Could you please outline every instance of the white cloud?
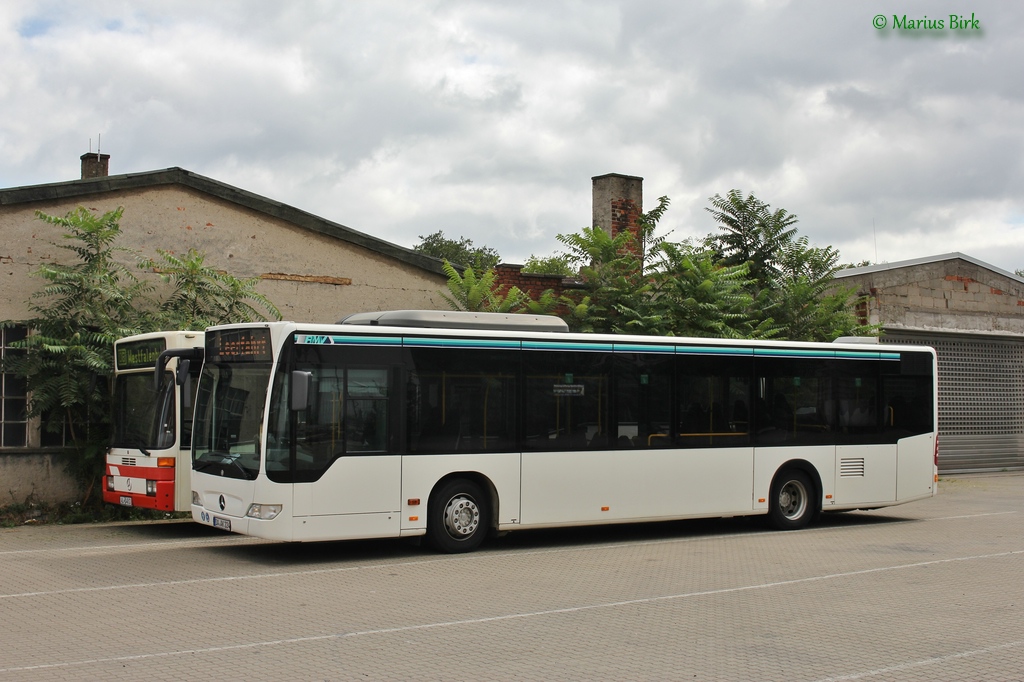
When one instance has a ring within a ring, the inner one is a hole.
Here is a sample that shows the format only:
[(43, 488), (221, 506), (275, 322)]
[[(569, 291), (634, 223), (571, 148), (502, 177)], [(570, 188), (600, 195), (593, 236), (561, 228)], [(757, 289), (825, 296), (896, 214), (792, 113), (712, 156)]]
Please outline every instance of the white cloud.
[(1008, 270), (1024, 266), (1024, 241), (1021, 237), (1024, 82), (1024, 10), (1012, 3), (978, 0), (972, 8), (985, 29), (975, 34), (908, 34), (872, 28), (875, 14), (921, 16), (939, 10), (920, 0), (839, 3), (532, 0), (528, 2), (413, 3), (384, 0), (364, 3), (194, 2), (154, 3), (49, 1), (0, 3), (6, 74), (0, 82), (1, 187), (74, 179), (78, 174), (78, 157), (101, 132), (113, 174), (180, 166), (408, 246), (437, 229), (497, 248), (509, 262), (557, 250), (556, 233), (574, 231), (590, 222), (590, 177), (611, 171), (644, 176), (647, 208), (664, 194), (673, 200), (662, 226), (679, 238), (710, 233), (707, 197), (737, 188), (800, 216), (799, 229), (818, 245), (834, 244), (848, 262), (875, 258), (892, 261), (958, 249)]

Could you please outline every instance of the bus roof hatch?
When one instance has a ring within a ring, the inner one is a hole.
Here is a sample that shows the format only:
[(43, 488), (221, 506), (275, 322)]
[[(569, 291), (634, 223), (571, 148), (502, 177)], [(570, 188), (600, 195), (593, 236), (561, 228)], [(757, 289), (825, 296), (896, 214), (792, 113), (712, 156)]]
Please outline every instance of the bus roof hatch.
[(569, 332), (568, 326), (561, 318), (549, 315), (512, 314), (485, 312), (420, 310), (395, 310), (355, 313), (342, 319), (337, 323), (349, 325), (372, 325), (425, 328), (470, 329), (545, 332)]

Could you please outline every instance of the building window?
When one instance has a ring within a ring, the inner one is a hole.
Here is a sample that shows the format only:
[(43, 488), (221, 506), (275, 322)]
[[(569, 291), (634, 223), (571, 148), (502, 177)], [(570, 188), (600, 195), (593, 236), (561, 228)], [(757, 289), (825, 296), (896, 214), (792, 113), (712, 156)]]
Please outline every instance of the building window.
[[(11, 373), (0, 373), (0, 447), (26, 447), (28, 443), (27, 404), (26, 380)], [(26, 338), (27, 331), (25, 327), (0, 328), (0, 358), (6, 359), (24, 353), (24, 349), (12, 348), (11, 345)]]

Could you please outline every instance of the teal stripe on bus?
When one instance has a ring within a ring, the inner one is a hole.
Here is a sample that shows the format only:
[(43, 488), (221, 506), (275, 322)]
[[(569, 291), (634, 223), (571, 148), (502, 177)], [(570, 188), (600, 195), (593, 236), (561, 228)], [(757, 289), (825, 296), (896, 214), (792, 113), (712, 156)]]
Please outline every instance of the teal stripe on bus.
[(671, 354), (675, 353), (675, 348), (671, 345), (647, 345), (625, 344), (613, 343), (614, 352), (643, 353), (666, 353)]
[(605, 343), (598, 343), (590, 344), (586, 343), (558, 342), (522, 341), (522, 348), (525, 350), (557, 350), (596, 351), (613, 351), (613, 344)]
[(764, 357), (803, 358), (836, 358), (836, 351), (832, 350), (826, 351), (819, 351), (807, 349), (780, 349), (758, 348), (754, 350), (754, 355)]
[(401, 337), (385, 337), (354, 335), (348, 336), (328, 335), (306, 334), (295, 334), (295, 343), (302, 345), (377, 345), (400, 346), (402, 342)]
[(744, 348), (724, 346), (715, 346), (711, 347), (701, 346), (675, 346), (676, 354), (683, 354), (692, 355), (696, 354), (705, 355), (720, 355), (743, 356), (748, 356), (754, 353), (753, 349), (749, 348)]
[(877, 352), (869, 352), (847, 351), (839, 350), (835, 352), (837, 358), (846, 359), (899, 360), (901, 357), (899, 353)]
[(449, 338), (438, 338), (404, 337), (404, 345), (408, 347), (436, 347), (482, 349), (519, 349), (521, 346), (519, 341), (483, 339)]

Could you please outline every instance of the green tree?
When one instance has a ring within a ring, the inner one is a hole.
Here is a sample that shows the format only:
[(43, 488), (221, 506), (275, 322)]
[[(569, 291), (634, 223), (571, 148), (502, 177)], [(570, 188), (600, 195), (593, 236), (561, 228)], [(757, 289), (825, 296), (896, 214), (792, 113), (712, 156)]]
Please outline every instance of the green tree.
[(644, 334), (664, 334), (670, 332), (670, 325), (658, 309), (653, 295), (654, 285), (648, 270), (651, 262), (656, 258), (664, 238), (654, 238), (654, 230), (670, 204), (667, 197), (660, 197), (658, 207), (639, 217), (637, 232), (624, 230), (614, 237), (598, 227), (585, 228), (576, 234), (560, 234), (556, 237), (566, 248), (565, 254), (572, 266), (578, 267), (583, 290), (569, 292), (565, 295), (572, 305), (573, 314), (567, 323), (589, 331)]
[(456, 239), (446, 238), (441, 230), (425, 236), (419, 235), (421, 242), (413, 247), (415, 251), (444, 260), (461, 267), (472, 268), (480, 272), (484, 272), (495, 267), (500, 261), (500, 257), (497, 251), (487, 246), (475, 247), (471, 239), (463, 237)]
[(141, 266), (159, 269), (172, 290), (164, 301), (151, 298), (154, 283), (141, 277), (121, 259), (139, 259), (136, 253), (114, 244), (121, 233), (122, 208), (99, 215), (81, 207), (61, 218), (37, 213), (39, 219), (64, 231), (58, 247), (74, 254), (68, 263), (44, 263), (33, 273), (46, 282), (27, 304), (34, 317), (21, 322), (31, 330), (26, 338), (12, 344), (25, 352), (12, 354), (4, 360), (3, 369), (25, 379), (29, 394), (28, 417), (41, 419), (47, 433), (67, 432), (66, 468), (82, 487), (84, 504), (88, 502), (103, 470), (103, 457), (109, 438), (110, 393), (109, 382), (113, 366), (113, 344), (117, 339), (141, 332), (265, 318), (259, 307), (280, 318), (277, 308), (254, 290), (257, 279), (241, 279), (206, 268), (203, 255), (191, 250), (183, 259), (161, 250), (161, 265), (143, 259)]
[(749, 269), (748, 291), (752, 298), (751, 315), (774, 329), (779, 337), (792, 340), (829, 341), (844, 335), (869, 335), (878, 331), (874, 328), (860, 325), (854, 313), (854, 290), (837, 287), (834, 283), (835, 274), (840, 268), (838, 251), (831, 247), (819, 248), (810, 246), (806, 237), (797, 237), (797, 217), (783, 209), (772, 211), (769, 205), (749, 193), (745, 198), (739, 190), (733, 189), (724, 198), (717, 194), (710, 199), (712, 207), (707, 209), (719, 224), (720, 234), (710, 235), (704, 242), (720, 253), (722, 264), (728, 266), (746, 264)]
[(578, 272), (573, 266), (569, 256), (556, 254), (548, 257), (539, 257), (532, 254), (522, 268), (522, 273), (527, 273), (570, 276), (575, 276)]
[(462, 273), (446, 260), (443, 264), (444, 273), (448, 276), (447, 284), (450, 295), (441, 294), (443, 299), (455, 310), (461, 310), (477, 312), (494, 312), (509, 313), (520, 312), (530, 298), (516, 286), (511, 287), (503, 294), (499, 293), (495, 270), (488, 270), (479, 276), (474, 268), (466, 268)]
[(67, 429), (69, 450), (66, 462), (68, 470), (84, 488), (84, 499), (88, 501), (101, 466), (108, 437), (109, 407), (108, 379), (113, 365), (113, 344), (116, 339), (142, 331), (146, 316), (135, 306), (150, 288), (116, 257), (130, 251), (113, 245), (121, 232), (119, 223), (123, 210), (119, 208), (99, 216), (81, 207), (60, 218), (37, 212), (38, 218), (65, 231), (62, 242), (55, 245), (75, 255), (70, 264), (45, 263), (34, 273), (47, 283), (31, 297), (28, 307), (35, 316), (25, 322), (33, 332), (17, 344), (26, 351), (5, 360), (4, 370), (25, 378), (29, 392), (28, 417), (42, 419), (42, 428), (53, 434)]
[(726, 265), (716, 260), (713, 251), (694, 248), (688, 244), (665, 243), (661, 247), (661, 258), (655, 267), (655, 300), (668, 324), (670, 334), (684, 336), (730, 338), (768, 338), (778, 331), (771, 320), (755, 320), (751, 314), (752, 297), (746, 289), (748, 282), (748, 264)]
[(185, 256), (178, 256), (169, 251), (158, 250), (160, 261), (149, 259), (140, 262), (141, 267), (155, 270), (164, 281), (172, 286), (170, 293), (156, 304), (155, 329), (199, 329), (225, 322), (247, 322), (281, 318), (280, 311), (268, 298), (254, 290), (260, 280), (256, 277), (240, 279), (228, 273), (216, 270), (205, 264), (205, 254), (190, 248)]
[(767, 286), (778, 273), (778, 259), (781, 253), (792, 241), (797, 232), (794, 226), (798, 218), (782, 209), (772, 212), (768, 204), (758, 199), (751, 193), (745, 199), (739, 190), (733, 189), (724, 198), (717, 194), (710, 199), (712, 207), (707, 209), (719, 224), (720, 234), (711, 237), (708, 242), (719, 250), (725, 265), (735, 265), (748, 264), (750, 277), (757, 286)]
[(842, 268), (838, 265), (839, 253), (832, 247), (817, 248), (809, 246), (806, 237), (800, 237), (785, 246), (778, 258), (777, 271), (767, 296), (775, 323), (783, 330), (787, 339), (829, 342), (841, 336), (864, 336), (877, 335), (877, 328), (859, 323), (853, 311), (860, 299), (855, 296), (856, 287), (836, 286), (835, 273)]

